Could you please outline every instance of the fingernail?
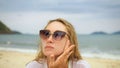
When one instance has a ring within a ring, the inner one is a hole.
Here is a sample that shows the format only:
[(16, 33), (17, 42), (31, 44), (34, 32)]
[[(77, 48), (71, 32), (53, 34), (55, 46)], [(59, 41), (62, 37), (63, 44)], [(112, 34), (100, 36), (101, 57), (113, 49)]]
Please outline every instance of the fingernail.
[(52, 57), (54, 57), (53, 53), (51, 56)]
[(75, 47), (75, 45), (72, 46)]

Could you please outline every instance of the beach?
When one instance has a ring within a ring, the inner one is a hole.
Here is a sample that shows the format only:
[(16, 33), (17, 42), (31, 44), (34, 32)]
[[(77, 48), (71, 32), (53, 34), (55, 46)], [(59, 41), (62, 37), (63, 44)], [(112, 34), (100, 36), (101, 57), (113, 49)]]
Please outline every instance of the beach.
[(14, 51), (10, 51), (0, 50), (0, 68), (25, 68), (26, 64), (29, 62), (34, 58), (35, 54), (31, 53), (26, 53)]
[[(25, 68), (26, 64), (33, 60), (36, 55), (35, 53), (29, 53), (14, 51), (4, 50), (0, 50), (0, 68)], [(113, 59), (109, 59), (97, 58), (83, 57), (85, 61), (86, 60), (91, 66), (91, 68), (120, 68), (120, 60)]]
[[(119, 43), (120, 39), (120, 35), (78, 35), (78, 41), (80, 45), (79, 48), (80, 52), (84, 59), (85, 60), (91, 65), (91, 68), (120, 68), (120, 41)], [(36, 55), (36, 53), (38, 49), (38, 44), (39, 36), (37, 35), (28, 35), (22, 34), (24, 35), (0, 35), (0, 68), (25, 68), (27, 63), (28, 63), (34, 59)]]

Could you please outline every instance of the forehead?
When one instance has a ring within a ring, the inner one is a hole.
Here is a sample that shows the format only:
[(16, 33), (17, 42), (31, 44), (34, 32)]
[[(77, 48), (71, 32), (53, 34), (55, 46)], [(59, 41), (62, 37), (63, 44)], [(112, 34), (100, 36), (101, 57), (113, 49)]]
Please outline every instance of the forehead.
[(52, 22), (45, 28), (53, 32), (57, 30), (63, 31), (67, 32), (65, 25), (64, 26), (61, 22), (56, 21)]

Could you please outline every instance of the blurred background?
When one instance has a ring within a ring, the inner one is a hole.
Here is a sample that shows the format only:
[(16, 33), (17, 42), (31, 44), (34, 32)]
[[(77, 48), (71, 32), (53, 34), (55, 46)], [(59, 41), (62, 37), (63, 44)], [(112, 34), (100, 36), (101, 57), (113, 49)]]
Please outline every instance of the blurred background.
[[(80, 50), (83, 57), (93, 58), (112, 59), (116, 60), (120, 60), (120, 1), (118, 0), (71, 0), (0, 0), (0, 51), (7, 50), (11, 51), (15, 51), (24, 52), (35, 53), (37, 50), (39, 42), (39, 30), (44, 28), (44, 27), (50, 19), (63, 18), (70, 22), (74, 27), (76, 31), (78, 37), (79, 43), (79, 50)], [(104, 67), (107, 68), (111, 68), (109, 67)], [(117, 65), (112, 65), (115, 66)], [(115, 67), (110, 67), (113, 68)]]

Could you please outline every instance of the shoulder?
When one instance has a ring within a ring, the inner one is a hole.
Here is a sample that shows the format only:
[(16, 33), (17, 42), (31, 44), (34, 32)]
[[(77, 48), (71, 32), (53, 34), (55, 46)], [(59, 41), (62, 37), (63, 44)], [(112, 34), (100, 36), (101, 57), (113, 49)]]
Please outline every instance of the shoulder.
[(38, 63), (37, 61), (33, 61), (29, 63), (26, 65), (26, 68), (42, 68), (42, 63)]
[(78, 61), (74, 61), (73, 63), (73, 67), (76, 68), (90, 68), (90, 64), (86, 61), (84, 60), (80, 60)]

